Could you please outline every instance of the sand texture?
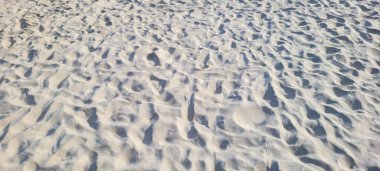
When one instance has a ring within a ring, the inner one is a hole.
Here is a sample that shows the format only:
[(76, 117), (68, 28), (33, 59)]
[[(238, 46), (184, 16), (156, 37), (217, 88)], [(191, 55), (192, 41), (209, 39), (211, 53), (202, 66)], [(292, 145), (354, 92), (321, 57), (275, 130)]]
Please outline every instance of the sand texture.
[(41, 171), (97, 171), (151, 170), (170, 171), (214, 171), (252, 170), (259, 171), (380, 171), (380, 0), (123, 0), (0, 0), (0, 171), (36, 170)]

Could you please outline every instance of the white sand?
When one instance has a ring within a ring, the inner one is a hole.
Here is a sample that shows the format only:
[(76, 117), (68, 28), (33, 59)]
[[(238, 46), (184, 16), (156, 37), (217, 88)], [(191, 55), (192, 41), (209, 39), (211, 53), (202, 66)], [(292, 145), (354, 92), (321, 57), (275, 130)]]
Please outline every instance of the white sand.
[(30, 1), (24, 0), (10, 1), (0, 0), (0, 170), (70, 170), (74, 171), (117, 170), (255, 170), (286, 171), (309, 170), (349, 170), (380, 171), (380, 2), (376, 0), (359, 1), (317, 0), (304, 1), (296, 0), (229, 1), (225, 0), (164, 0), (158, 1), (124, 0), (62, 1), (48, 0)]

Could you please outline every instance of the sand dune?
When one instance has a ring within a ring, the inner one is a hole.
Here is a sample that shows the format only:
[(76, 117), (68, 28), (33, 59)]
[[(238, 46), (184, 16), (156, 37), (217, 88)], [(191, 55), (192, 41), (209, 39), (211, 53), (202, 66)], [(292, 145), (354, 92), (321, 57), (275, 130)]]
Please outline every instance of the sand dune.
[(217, 0), (154, 0), (126, 0), (34, 1), (18, 0), (14, 1), (0, 1), (0, 170), (87, 170), (91, 171), (100, 170), (259, 170), (282, 171), (311, 170), (347, 170), (376, 171), (380, 169), (380, 2), (375, 0), (359, 1), (312, 0), (308, 1), (290, 0), (231, 1)]

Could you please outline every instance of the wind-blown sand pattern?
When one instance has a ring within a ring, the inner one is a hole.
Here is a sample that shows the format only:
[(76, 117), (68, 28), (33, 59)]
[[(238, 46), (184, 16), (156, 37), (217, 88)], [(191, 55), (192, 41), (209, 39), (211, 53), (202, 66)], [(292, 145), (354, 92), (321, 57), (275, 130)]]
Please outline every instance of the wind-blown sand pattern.
[(8, 1), (2, 0), (0, 7), (0, 170), (70, 170), (74, 171), (117, 170), (268, 170), (272, 171), (323, 170), (348, 170), (379, 171), (380, 164), (380, 2), (376, 0), (308, 0), (256, 0), (223, 1), (219, 0), (170, 0), (152, 1), (130, 0), (30, 1), (24, 0)]

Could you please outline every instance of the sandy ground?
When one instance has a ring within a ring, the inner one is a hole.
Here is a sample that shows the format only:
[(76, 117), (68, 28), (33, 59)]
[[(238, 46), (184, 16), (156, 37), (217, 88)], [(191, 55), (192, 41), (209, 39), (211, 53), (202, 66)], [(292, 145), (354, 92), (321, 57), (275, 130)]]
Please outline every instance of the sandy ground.
[(91, 170), (160, 170), (164, 171), (179, 170), (242, 170), (275, 171), (320, 170), (324, 171), (341, 170), (380, 171), (380, 2), (376, 0), (308, 0), (251, 0), (228, 1), (222, 0), (163, 0), (159, 1), (137, 0), (75, 0), (70, 1), (40, 0), (34, 1), (20, 0), (0, 1), (0, 171), (27, 170)]

